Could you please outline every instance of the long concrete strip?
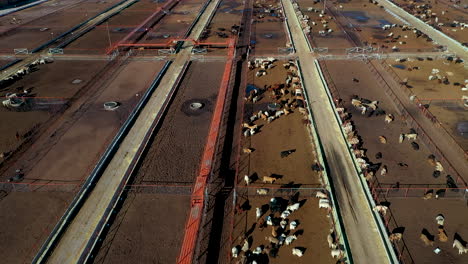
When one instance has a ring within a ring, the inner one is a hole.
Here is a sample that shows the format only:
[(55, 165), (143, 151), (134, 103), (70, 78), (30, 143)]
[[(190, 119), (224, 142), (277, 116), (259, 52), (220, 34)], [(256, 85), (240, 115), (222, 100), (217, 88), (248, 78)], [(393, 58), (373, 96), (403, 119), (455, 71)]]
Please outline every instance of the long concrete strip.
[(388, 249), (388, 245), (380, 231), (360, 180), (361, 176), (357, 174), (354, 162), (350, 154), (347, 143), (344, 138), (339, 124), (336, 118), (335, 112), (326, 92), (326, 88), (314, 63), (315, 57), (311, 54), (305, 37), (302, 31), (290, 0), (282, 0), (287, 18), (301, 66), (305, 89), (310, 97), (313, 114), (315, 118), (320, 139), (323, 145), (330, 173), (343, 220), (351, 251), (355, 263), (395, 263), (395, 259), (391, 255), (393, 248)]
[(397, 6), (389, 0), (379, 0), (378, 2), (384, 7), (388, 10), (399, 16), (418, 29), (429, 36), (435, 41), (441, 45), (445, 45), (449, 51), (456, 53), (458, 56), (462, 57), (465, 61), (468, 60), (468, 48), (461, 45), (461, 43), (451, 38), (442, 32), (437, 30), (428, 24), (410, 14), (403, 9)]
[[(115, 193), (118, 189), (132, 162), (138, 152), (140, 145), (142, 145), (145, 137), (162, 107), (167, 97), (182, 71), (186, 62), (190, 59), (192, 49), (191, 44), (186, 43), (164, 76), (155, 92), (150, 99), (107, 167), (91, 194), (84, 204), (72, 223), (71, 223), (48, 260), (49, 263), (77, 263), (85, 252), (87, 243), (91, 238), (103, 216)], [(192, 31), (190, 38), (198, 39), (202, 31), (209, 19), (210, 13), (214, 11), (217, 4), (220, 0), (215, 0), (210, 3), (201, 17), (199, 21)]]

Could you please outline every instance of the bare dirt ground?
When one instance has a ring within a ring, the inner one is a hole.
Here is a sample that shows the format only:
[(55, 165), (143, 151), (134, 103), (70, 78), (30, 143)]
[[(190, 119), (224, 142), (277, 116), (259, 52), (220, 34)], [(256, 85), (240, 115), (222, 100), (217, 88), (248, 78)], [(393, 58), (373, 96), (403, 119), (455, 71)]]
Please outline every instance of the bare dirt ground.
[(286, 48), (288, 40), (284, 19), (284, 15), (282, 11), (280, 1), (274, 0), (265, 1), (254, 3), (253, 16), (252, 15), (253, 21), (252, 27), (251, 44), (254, 40), (254, 46), (253, 53), (257, 55), (279, 54), (279, 48)]
[[(467, 263), (468, 255), (459, 255), (457, 249), (452, 247), (453, 239), (456, 232), (466, 241), (468, 238), (468, 212), (466, 202), (454, 199), (424, 200), (420, 198), (393, 198), (389, 199), (391, 211), (398, 226), (406, 228), (403, 234), (403, 239), (407, 246), (410, 254), (415, 263)], [(445, 217), (444, 228), (448, 237), (448, 242), (441, 242), (437, 237), (438, 232), (437, 228), (438, 226), (435, 219), (438, 214), (442, 214)], [(424, 227), (435, 237), (434, 246), (426, 246), (420, 238), (421, 232)], [(433, 250), (438, 247), (442, 250), (439, 254), (435, 254)], [(410, 213), (409, 208), (417, 208), (417, 213)]]
[[(7, 93), (23, 93), (23, 90), (29, 90), (29, 97), (39, 97), (39, 99), (30, 98), (33, 101), (41, 101), (55, 104), (46, 105), (46, 109), (39, 109), (32, 111), (19, 111), (9, 110), (4, 107), (0, 107), (0, 114), (1, 118), (4, 122), (0, 125), (0, 152), (8, 152), (14, 150), (28, 139), (28, 135), (54, 115), (59, 108), (64, 106), (69, 100), (92, 80), (95, 73), (100, 71), (104, 66), (106, 62), (96, 61), (55, 61), (55, 62), (39, 66), (38, 70), (26, 75), (21, 79), (10, 85), (0, 89), (0, 94), (2, 97)], [(71, 82), (76, 79), (82, 80), (77, 85)], [(16, 133), (20, 134), (20, 138), (16, 138)]]
[[(290, 245), (283, 245), (280, 249), (276, 258), (270, 258), (268, 263), (312, 263), (337, 263), (330, 255), (330, 251), (326, 241), (326, 237), (331, 226), (329, 217), (327, 218), (325, 209), (318, 209), (318, 199), (314, 197), (302, 196), (299, 191), (299, 200), (304, 204), (299, 210), (291, 214), (290, 220), (296, 220), (300, 223), (295, 230), (291, 230), (290, 235), (297, 233), (297, 239)], [(242, 235), (250, 230), (255, 229), (252, 233), (252, 245), (250, 251), (261, 245), (265, 246), (270, 243), (264, 239), (272, 235), (270, 226), (260, 230), (255, 214), (256, 208), (269, 203), (271, 197), (249, 197), (248, 202), (252, 209), (236, 216), (235, 223), (235, 227), (233, 231), (233, 246), (240, 245), (242, 248), (243, 242)], [(300, 258), (291, 254), (294, 247), (306, 247), (304, 255)], [(246, 200), (241, 198), (238, 202), (242, 203)], [(268, 211), (263, 217), (270, 214)], [(234, 257), (233, 263), (237, 260)]]
[[(231, 32), (231, 27), (235, 25), (239, 26), (242, 17), (242, 13), (244, 8), (243, 1), (239, 0), (226, 0), (222, 1), (217, 10), (210, 23), (207, 27), (204, 35), (201, 39), (205, 42), (222, 42), (226, 41), (226, 37), (230, 37), (234, 35)], [(224, 37), (223, 33), (227, 35)]]
[[(432, 42), (428, 42), (425, 38), (419, 37), (410, 29), (406, 30), (399, 26), (385, 30), (382, 29), (383, 26), (392, 24), (403, 25), (402, 21), (397, 19), (378, 6), (363, 0), (353, 1), (342, 1), (334, 3), (328, 3), (323, 17), (319, 17), (323, 8), (322, 4), (313, 4), (313, 0), (300, 0), (298, 2), (304, 14), (311, 18), (309, 22), (311, 29), (312, 44), (316, 47), (328, 47), (330, 51), (343, 49), (353, 46), (371, 46), (378, 49), (383, 52), (393, 52), (392, 49), (395, 45), (401, 52), (422, 51), (432, 51), (435, 47)], [(333, 32), (323, 35), (318, 32), (326, 29), (322, 25), (322, 20), (327, 21), (329, 27)], [(307, 11), (310, 6), (317, 11)], [(398, 39), (391, 39), (400, 36)], [(311, 25), (314, 21), (316, 25)]]
[[(433, 178), (432, 176), (433, 168), (426, 162), (427, 156), (431, 154), (424, 145), (424, 144), (416, 140), (420, 147), (420, 151), (413, 150), (408, 140), (400, 144), (398, 142), (400, 133), (408, 133), (409, 129), (404, 122), (399, 117), (392, 103), (383, 90), (376, 86), (374, 76), (363, 62), (349, 60), (345, 63), (342, 61), (327, 61), (321, 64), (326, 66), (338, 90), (340, 98), (344, 100), (344, 106), (352, 116), (351, 119), (356, 126), (357, 134), (362, 137), (363, 144), (363, 148), (367, 150), (366, 155), (371, 162), (387, 166), (388, 174), (381, 178), (379, 173), (378, 178), (381, 183), (395, 184), (398, 180), (401, 184), (413, 184), (428, 183), (441, 184), (445, 183), (445, 177)], [(356, 95), (374, 101), (379, 101), (378, 107), (386, 112), (395, 115), (395, 121), (388, 124), (384, 122), (385, 116), (374, 116), (361, 115), (360, 111), (351, 105), (351, 95)], [(381, 144), (378, 138), (380, 135), (385, 136), (387, 140), (387, 144)], [(382, 153), (382, 159), (376, 159), (375, 156), (378, 152)], [(408, 167), (399, 166), (398, 163), (406, 163)], [(352, 78), (358, 79), (359, 83), (352, 82)]]
[(113, 225), (110, 232), (105, 239), (102, 247), (98, 254), (94, 263), (174, 263), (178, 256), (182, 238), (183, 240), (185, 222), (188, 215), (190, 203), (190, 196), (159, 194), (153, 194), (131, 193), (127, 199), (124, 205)]
[[(413, 59), (413, 60), (400, 63), (395, 61), (387, 60), (386, 63), (392, 66), (399, 65), (405, 67), (405, 69), (400, 69), (393, 66), (392, 70), (401, 81), (407, 80), (410, 88), (403, 87), (400, 89), (408, 89), (414, 94), (425, 104), (429, 105), (428, 110), (441, 122), (444, 127), (464, 150), (468, 150), (468, 138), (460, 133), (457, 129), (457, 125), (461, 122), (468, 121), (468, 114), (463, 105), (462, 98), (467, 92), (462, 90), (468, 72), (462, 63), (457, 63), (443, 59), (430, 61), (427, 60), (421, 61)], [(433, 69), (439, 70), (439, 74), (442, 78), (447, 77), (448, 81), (446, 84), (437, 80), (429, 80), (428, 76), (437, 74), (432, 74)], [(419, 70), (408, 71), (414, 67), (419, 67)]]
[[(225, 63), (208, 63), (192, 62), (188, 69), (156, 133), (143, 157), (143, 160), (135, 175), (134, 183), (141, 184), (186, 185), (191, 186), (197, 175), (200, 163), (200, 159), (205, 146), (208, 131)], [(190, 196), (186, 195), (164, 194), (137, 194), (131, 193), (125, 202), (118, 216), (105, 240), (97, 258), (97, 263), (123, 263), (137, 259), (141, 262), (168, 263), (173, 263), (178, 257), (184, 234), (184, 227), (190, 207)], [(190, 110), (189, 105), (194, 102), (200, 102), (204, 104), (203, 108), (196, 111)], [(135, 244), (144, 246), (135, 248)]]
[[(0, 17), (0, 33), (11, 29), (31, 21), (38, 18), (43, 17), (54, 12), (75, 6), (84, 0), (79, 1), (73, 0), (62, 0), (60, 1), (54, 0), (52, 1), (47, 1), (35, 6), (31, 7), (11, 13), (7, 15)], [(16, 19), (16, 23), (14, 22)]]
[[(71, 7), (40, 18), (21, 25), (21, 27), (18, 27), (6, 32), (1, 33), (1, 37), (0, 42), (1, 52), (12, 53), (14, 48), (24, 48), (33, 49), (65, 32), (73, 27), (110, 7), (118, 2), (118, 0), (103, 1), (86, 1)], [(40, 30), (45, 28), (48, 28), (42, 31)]]
[(163, 17), (163, 19), (154, 26), (149, 31), (145, 36), (139, 43), (166, 43), (172, 38), (183, 38), (187, 30), (193, 22), (197, 16), (206, 0), (182, 0), (173, 8), (169, 14)]
[[(434, 26), (444, 33), (453, 38), (461, 43), (468, 45), (468, 35), (465, 27), (464, 31), (460, 25), (451, 25), (456, 21), (467, 24), (468, 20), (467, 16), (468, 12), (466, 8), (468, 4), (466, 0), (457, 1), (447, 0), (424, 0), (416, 2), (404, 0), (393, 0), (393, 2), (401, 7), (409, 13), (418, 17), (422, 20)], [(423, 13), (417, 14), (418, 11), (422, 12), (423, 8), (417, 9), (416, 6), (422, 6), (427, 4), (432, 13), (436, 14), (433, 16), (423, 16)], [(442, 25), (438, 24), (442, 22)]]
[[(240, 186), (245, 186), (244, 175), (258, 175), (259, 179), (250, 184), (250, 186), (261, 187), (318, 187), (320, 182), (318, 174), (311, 169), (311, 165), (315, 162), (315, 151), (307, 130), (302, 121), (302, 116), (296, 108), (293, 113), (268, 123), (261, 120), (255, 121), (255, 124), (261, 126), (260, 131), (255, 135), (242, 139), (242, 148), (251, 148), (255, 150), (250, 154), (241, 154), (238, 178)], [(298, 229), (304, 232), (291, 246), (282, 246), (279, 251), (278, 257), (269, 261), (276, 263), (285, 263), (292, 262), (296, 263), (309, 262), (313, 259), (318, 263), (335, 263), (330, 255), (326, 239), (330, 226), (329, 220), (326, 216), (326, 212), (318, 209), (315, 199), (309, 196), (314, 194), (313, 190), (300, 191), (299, 201), (306, 199), (304, 206), (292, 214), (290, 221), (297, 218), (301, 223)], [(245, 233), (252, 234), (253, 242), (251, 250), (261, 245), (265, 246), (270, 244), (265, 240), (265, 236), (271, 236), (271, 227), (261, 230), (255, 220), (255, 208), (269, 202), (271, 194), (264, 198), (249, 196), (240, 196), (236, 204), (241, 205), (246, 201), (251, 205), (251, 209), (244, 212), (238, 212), (235, 216), (232, 236), (233, 246), (240, 245), (242, 247), (243, 241), (242, 237)], [(276, 67), (269, 69), (267, 76), (255, 77), (256, 69), (248, 71), (247, 82), (260, 88), (277, 83), (283, 83), (287, 74), (281, 62), (275, 62)], [(246, 103), (245, 110), (248, 116), (261, 110), (266, 110), (267, 104), (273, 102), (269, 97), (270, 92), (266, 92), (261, 95), (260, 101), (254, 104)], [(291, 251), (293, 247), (306, 247), (305, 255), (301, 258), (292, 255)], [(261, 183), (262, 177), (276, 175), (279, 179), (272, 184)], [(282, 158), (279, 152), (292, 149), (296, 150), (290, 156)], [(285, 98), (291, 97), (290, 92)], [(264, 217), (270, 214), (265, 212)], [(250, 190), (250, 194), (256, 190)]]
[(107, 48), (116, 44), (120, 40), (122, 39), (160, 7), (165, 4), (148, 0), (144, 0), (136, 3), (120, 12), (118, 15), (112, 17), (66, 47), (65, 51), (67, 54), (72, 53), (83, 53), (88, 54), (101, 53), (105, 53)]
[(0, 203), (0, 210), (2, 213), (0, 217), (1, 228), (0, 235), (2, 239), (0, 243), (1, 250), (0, 255), (3, 263), (29, 263), (37, 252), (37, 250), (41, 245), (64, 212), (73, 197), (73, 193), (57, 192), (13, 192), (6, 195), (2, 193)]
[[(363, 143), (362, 149), (366, 149), (366, 157), (374, 164), (386, 165), (388, 172), (385, 176), (381, 176), (379, 170), (375, 179), (382, 185), (389, 187), (399, 182), (401, 188), (411, 185), (410, 187), (420, 187), (435, 184), (444, 188), (446, 183), (445, 172), (438, 179), (432, 176), (433, 168), (426, 160), (430, 153), (422, 142), (414, 141), (419, 144), (420, 150), (414, 150), (406, 139), (402, 144), (398, 143), (398, 134), (407, 133), (409, 129), (399, 117), (390, 100), (385, 94), (383, 90), (375, 86), (375, 79), (363, 62), (355, 61), (346, 61), (346, 65), (339, 61), (328, 61), (321, 63), (330, 73), (339, 93), (339, 97), (343, 99), (343, 105), (352, 116), (351, 119), (358, 134), (361, 138)], [(404, 234), (405, 242), (409, 249), (411, 254), (417, 263), (428, 263), (431, 252), (419, 245), (421, 242), (419, 238), (422, 227), (412, 228), (413, 225), (434, 221), (433, 226), (423, 226), (431, 229), (433, 234), (436, 228), (435, 217), (439, 212), (445, 215), (453, 215), (461, 210), (462, 206), (466, 207), (461, 201), (457, 200), (442, 199), (438, 201), (434, 200), (422, 200), (423, 190), (418, 198), (398, 198), (390, 199), (390, 208), (398, 225), (407, 227), (408, 235)], [(379, 101), (378, 107), (395, 116), (395, 120), (389, 124), (384, 123), (384, 116), (371, 116), (363, 115), (351, 105), (351, 95), (357, 95), (373, 101)], [(464, 216), (453, 216), (459, 223), (456, 230), (462, 232), (464, 224), (462, 220)], [(422, 219), (420, 216), (434, 210), (434, 207), (441, 211)], [(378, 138), (381, 134), (387, 138), (387, 144), (380, 143)], [(440, 263), (463, 263), (455, 259), (454, 262), (445, 262), (442, 258)], [(376, 159), (377, 152), (382, 153), (382, 158)], [(358, 83), (352, 81), (352, 77), (358, 79)], [(449, 234), (449, 242), (452, 237), (453, 233)], [(443, 250), (447, 251), (448, 246), (444, 246)], [(450, 232), (456, 231), (451, 228)], [(437, 207), (432, 205), (437, 203)]]
[[(194, 180), (198, 171), (200, 159), (204, 148), (213, 110), (215, 104), (223, 70), (223, 62), (206, 63), (196, 62), (192, 62), (187, 72), (161, 125), (146, 155), (136, 176), (136, 183), (164, 183), (181, 184), (186, 183), (191, 184)], [(200, 102), (204, 104), (204, 107), (197, 111), (190, 110), (190, 104), (194, 102)]]
[[(72, 106), (59, 121), (55, 122), (21, 157), (11, 168), (2, 175), (2, 179), (10, 178), (15, 168), (22, 168), (25, 173), (25, 178), (23, 182), (53, 183), (70, 182), (78, 182), (87, 177), (109, 143), (135, 106), (139, 98), (135, 96), (145, 91), (162, 66), (162, 62), (155, 62), (133, 61), (123, 67), (119, 73), (96, 93), (85, 103)], [(37, 205), (42, 203), (52, 206), (47, 195), (39, 192), (25, 193), (27, 199), (4, 199), (1, 203), (6, 207), (24, 208), (24, 210), (14, 210), (14, 217), (4, 214), (0, 217), (1, 225), (0, 232), (7, 236), (15, 236), (19, 231), (11, 226), (17, 227), (16, 223), (30, 218)], [(34, 255), (57, 221), (59, 217), (35, 222), (35, 226), (30, 228), (30, 232), (43, 232), (45, 236), (19, 240), (16, 244), (9, 241), (11, 247), (30, 249)], [(116, 111), (103, 111), (103, 103), (108, 101), (117, 101), (122, 104)], [(67, 200), (56, 209), (56, 215), (61, 216), (71, 200)], [(40, 210), (47, 212), (50, 208), (46, 207)], [(71, 198), (73, 193), (69, 192), (67, 197)], [(13, 198), (19, 194), (11, 193)], [(138, 72), (139, 78), (133, 78)], [(16, 252), (12, 249), (5, 252)], [(23, 230), (25, 226), (17, 226)]]

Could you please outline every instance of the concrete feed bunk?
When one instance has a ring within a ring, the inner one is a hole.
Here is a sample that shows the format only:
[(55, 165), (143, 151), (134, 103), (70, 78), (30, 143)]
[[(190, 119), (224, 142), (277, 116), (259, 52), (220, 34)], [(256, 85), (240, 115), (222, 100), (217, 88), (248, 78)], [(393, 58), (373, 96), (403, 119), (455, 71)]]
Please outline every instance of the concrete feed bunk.
[[(197, 175), (200, 163), (200, 158), (203, 152), (220, 84), (224, 63), (208, 63), (192, 62), (187, 71), (167, 110), (150, 143), (135, 174), (133, 184), (147, 185), (148, 193), (130, 193), (105, 239), (97, 257), (99, 263), (125, 263), (131, 260), (138, 259), (145, 262), (158, 262), (169, 263), (174, 262), (178, 256), (184, 235), (185, 225), (190, 208), (190, 190)], [(173, 191), (168, 193), (158, 192), (158, 187), (151, 188), (151, 184), (160, 184), (162, 189), (166, 187)], [(193, 109), (189, 106), (194, 103), (201, 103), (202, 107), (198, 109)], [(140, 232), (150, 232), (148, 236), (139, 236)], [(147, 218), (155, 221), (147, 221), (141, 218), (142, 214)], [(172, 187), (175, 185), (185, 185), (180, 187)], [(135, 242), (140, 246), (135, 249)], [(156, 239), (154, 234), (158, 234)]]

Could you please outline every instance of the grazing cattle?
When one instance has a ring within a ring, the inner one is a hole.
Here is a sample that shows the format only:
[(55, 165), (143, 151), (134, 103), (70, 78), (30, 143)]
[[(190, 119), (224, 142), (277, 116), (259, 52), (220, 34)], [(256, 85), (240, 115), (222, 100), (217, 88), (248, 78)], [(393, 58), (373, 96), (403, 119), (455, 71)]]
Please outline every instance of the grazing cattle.
[(262, 211), (261, 208), (256, 208), (256, 218), (257, 222), (258, 220), (261, 216), (262, 215)]
[(316, 198), (325, 199), (329, 198), (328, 197), (326, 193), (319, 191), (317, 191), (316, 196)]
[(297, 239), (298, 238), (294, 235), (289, 235), (291, 236), (287, 236), (285, 240), (285, 244), (287, 245), (290, 245), (293, 241)]
[(265, 241), (266, 240), (273, 244), (277, 245), (279, 244), (279, 240), (277, 238), (269, 236), (270, 237), (265, 237)]
[(288, 220), (284, 219), (280, 222), (280, 226), (283, 230), (286, 229), (287, 221)]
[(260, 188), (262, 189), (258, 189), (256, 190), (257, 194), (261, 195), (265, 195), (268, 194), (269, 190), (265, 188)]
[(253, 152), (253, 149), (249, 148), (243, 148), (243, 152), (249, 154)]
[(391, 114), (387, 114), (385, 117), (385, 122), (388, 124), (394, 120), (394, 116)]
[(402, 143), (404, 141), (405, 135), (406, 134), (400, 134), (399, 137), (399, 143)]
[(284, 115), (284, 111), (280, 110), (281, 111), (276, 111), (275, 114), (275, 118), (279, 118), (283, 113)]
[(252, 182), (251, 178), (247, 175), (245, 175), (244, 178), (245, 184), (248, 185)]
[(352, 138), (348, 140), (351, 145), (355, 145), (359, 144), (359, 139), (356, 137), (352, 137)]
[(440, 172), (444, 171), (442, 164), (438, 161), (434, 162), (436, 163), (435, 168), (436, 171), (440, 171)]
[(238, 246), (234, 246), (236, 247), (233, 247), (231, 251), (232, 255), (232, 257), (237, 258), (238, 256), (239, 251)]
[(304, 250), (300, 248), (293, 248), (292, 250), (292, 254), (296, 256), (301, 257), (303, 256)]
[(444, 226), (439, 226), (438, 231), (438, 237), (439, 241), (443, 242), (447, 242), (448, 240), (447, 234), (446, 233), (443, 227)]
[(385, 176), (387, 173), (387, 166), (385, 165), (383, 165), (380, 173), (381, 176)]
[(287, 206), (287, 210), (291, 211), (292, 212), (293, 212), (299, 209), (300, 205), (300, 203), (294, 203), (296, 204), (290, 205)]
[(381, 205), (377, 205), (372, 209), (376, 212), (378, 212), (385, 216), (387, 212), (388, 208), (387, 206)]
[(330, 208), (330, 203), (328, 199), (320, 199), (319, 202), (319, 208), (328, 208), (326, 209)]
[(440, 215), (437, 215), (435, 219), (437, 223), (439, 226), (443, 226), (444, 224), (445, 219), (443, 215), (442, 214), (438, 214)]
[[(424, 243), (427, 246), (433, 246), (434, 243), (433, 236), (428, 233), (426, 229), (423, 229), (423, 231), (420, 236), (420, 238)], [(424, 232), (425, 231), (427, 232)]]
[(415, 133), (411, 133), (403, 135), (405, 136), (405, 138), (412, 140), (416, 140), (417, 138), (417, 134)]
[(275, 239), (278, 235), (276, 231), (274, 226), (272, 226), (271, 234)]
[(431, 155), (428, 156), (427, 160), (430, 165), (435, 166), (436, 166), (436, 161), (435, 156), (431, 154)]
[(336, 244), (334, 242), (333, 236), (332, 234), (328, 234), (327, 236), (327, 240), (329, 248), (332, 249), (336, 248)]
[(380, 143), (385, 144), (387, 143), (387, 140), (385, 136), (379, 136), (379, 139)]
[(298, 221), (291, 221), (289, 225), (289, 229), (291, 230), (295, 230), (293, 229), (297, 228), (298, 224)]
[(340, 249), (335, 249), (331, 250), (331, 256), (334, 258), (340, 258), (343, 254), (344, 252)]
[(419, 144), (418, 144), (415, 142), (411, 142), (411, 145), (414, 150), (419, 150)]
[(392, 233), (391, 235), (390, 233), (389, 240), (392, 242), (397, 242), (401, 240), (402, 238), (402, 233)]
[(291, 211), (287, 210), (286, 210), (282, 212), (280, 217), (283, 219), (284, 219), (288, 218), (291, 213)]
[(250, 247), (249, 243), (247, 239), (244, 239), (244, 243), (241, 249), (244, 253), (245, 252), (248, 251)]
[(276, 178), (267, 176), (264, 176), (262, 181), (264, 182), (262, 183), (269, 183), (271, 184), (275, 182), (276, 180)]
[(255, 250), (252, 251), (252, 254), (258, 255), (262, 253), (263, 250), (262, 247), (256, 247)]
[(456, 247), (459, 251), (459, 255), (463, 254), (464, 253), (468, 253), (468, 248), (461, 243), (458, 239), (454, 239), (453, 246), (454, 249)]

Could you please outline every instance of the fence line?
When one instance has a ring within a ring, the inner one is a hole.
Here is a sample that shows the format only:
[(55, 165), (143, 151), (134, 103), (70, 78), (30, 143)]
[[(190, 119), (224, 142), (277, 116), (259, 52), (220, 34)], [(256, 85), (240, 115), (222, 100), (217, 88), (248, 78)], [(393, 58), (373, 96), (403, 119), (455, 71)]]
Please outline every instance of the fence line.
[[(466, 182), (451, 164), (449, 160), (445, 158), (445, 156), (440, 150), (428, 134), (424, 130), (420, 124), (416, 120), (410, 112), (406, 109), (389, 84), (385, 80), (371, 62), (368, 60), (364, 62), (369, 68), (369, 69), (374, 75), (376, 79), (383, 88), (384, 86), (384, 91), (392, 100), (396, 108), (409, 126), (414, 128), (418, 134), (418, 138), (420, 138), (426, 145), (433, 154), (436, 155), (441, 162), (446, 163), (444, 167), (448, 168), (448, 172), (450, 172), (456, 176), (457, 180), (463, 182), (464, 186), (468, 186)], [(432, 119), (435, 124), (440, 124), (435, 117), (429, 112), (422, 112), (427, 117)], [(455, 145), (459, 147), (458, 149), (462, 154), (467, 155), (461, 148), (458, 144)]]

